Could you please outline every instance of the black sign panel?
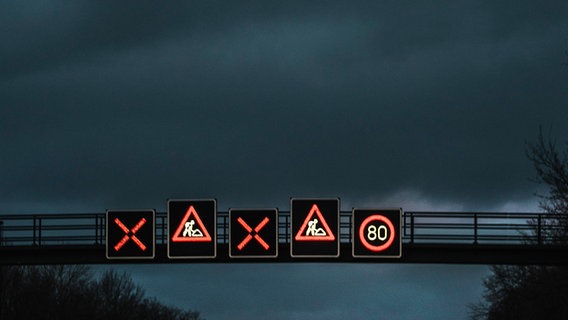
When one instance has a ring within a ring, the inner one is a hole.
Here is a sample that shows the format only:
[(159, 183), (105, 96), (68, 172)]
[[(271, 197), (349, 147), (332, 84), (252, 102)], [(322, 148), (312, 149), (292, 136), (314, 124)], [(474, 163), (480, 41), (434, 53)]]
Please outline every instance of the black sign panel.
[(278, 209), (229, 209), (229, 256), (232, 258), (265, 258), (277, 257), (278, 253), (278, 234), (277, 230), (278, 218)]
[(291, 257), (339, 257), (339, 221), (340, 207), (338, 198), (330, 199), (303, 199), (291, 198)]
[(155, 210), (145, 209), (147, 210), (108, 210), (106, 214), (106, 257), (109, 259), (153, 259), (155, 255)]
[(168, 200), (168, 257), (173, 259), (176, 258), (215, 258), (216, 254), (216, 201), (212, 199), (205, 200)]
[(401, 209), (353, 209), (352, 223), (353, 227), (352, 233), (353, 253), (354, 257), (401, 258)]

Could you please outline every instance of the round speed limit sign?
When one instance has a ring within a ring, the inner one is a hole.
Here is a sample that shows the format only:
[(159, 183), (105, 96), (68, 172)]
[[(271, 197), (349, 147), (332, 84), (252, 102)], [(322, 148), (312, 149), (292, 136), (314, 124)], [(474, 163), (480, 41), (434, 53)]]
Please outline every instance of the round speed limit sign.
[(401, 209), (383, 210), (353, 209), (353, 257), (401, 257), (400, 225)]

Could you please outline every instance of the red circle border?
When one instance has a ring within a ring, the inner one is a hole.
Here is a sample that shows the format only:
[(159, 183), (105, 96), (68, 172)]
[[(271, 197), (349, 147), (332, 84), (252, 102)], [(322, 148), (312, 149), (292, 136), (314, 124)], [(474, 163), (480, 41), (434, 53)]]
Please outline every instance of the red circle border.
[[(359, 238), (361, 242), (365, 247), (367, 249), (374, 252), (380, 252), (385, 250), (391, 246), (395, 239), (396, 234), (395, 229), (393, 223), (389, 219), (384, 216), (376, 214), (377, 215), (372, 215), (366, 218), (362, 223), (359, 229)], [(364, 235), (365, 228), (371, 221), (381, 221), (385, 223), (388, 227), (390, 232), (390, 236), (386, 243), (379, 246), (375, 246), (369, 243), (366, 239)]]

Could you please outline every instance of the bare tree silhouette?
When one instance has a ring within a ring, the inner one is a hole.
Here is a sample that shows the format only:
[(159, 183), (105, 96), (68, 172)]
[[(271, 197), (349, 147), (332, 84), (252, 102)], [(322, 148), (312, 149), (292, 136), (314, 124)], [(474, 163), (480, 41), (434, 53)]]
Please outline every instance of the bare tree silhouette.
[(56, 265), (54, 266), (5, 266), (0, 268), (0, 319), (147, 319), (196, 320), (202, 319), (198, 311), (186, 310), (164, 305), (154, 298), (146, 297), (143, 288), (135, 284), (127, 273), (120, 274), (111, 270), (106, 272), (98, 279), (94, 278), (89, 267), (81, 265)]
[[(493, 273), (484, 281), (485, 291), (483, 301), (470, 306), (470, 319), (514, 319), (518, 320), (529, 319), (568, 319), (568, 268), (557, 266), (516, 266), (498, 265), (491, 267)], [(551, 245), (568, 245), (568, 144), (563, 152), (559, 151), (555, 141), (550, 136), (546, 138), (540, 129), (536, 144), (527, 144), (527, 155), (534, 165), (537, 176), (535, 181), (546, 186), (548, 190), (547, 194), (540, 196), (540, 207), (555, 218), (543, 220), (549, 225), (541, 226), (541, 232), (547, 233), (544, 239)], [(536, 233), (537, 221), (529, 221), (534, 227), (533, 232)]]

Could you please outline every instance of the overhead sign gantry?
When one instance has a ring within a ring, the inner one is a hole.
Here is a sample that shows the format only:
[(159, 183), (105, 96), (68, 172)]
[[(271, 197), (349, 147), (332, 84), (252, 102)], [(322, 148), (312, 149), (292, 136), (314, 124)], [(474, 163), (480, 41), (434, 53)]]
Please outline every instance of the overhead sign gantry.
[[(280, 246), (289, 243), (289, 252), (284, 253), (284, 259), (334, 259), (345, 253), (347, 243), (340, 244), (340, 198), (290, 198), (290, 208), (289, 225), (279, 225), (278, 208), (261, 209), (257, 208), (245, 209), (229, 209), (228, 223), (228, 248), (221, 251), (231, 259), (261, 258), (272, 259), (279, 258), (283, 253), (278, 251)], [(167, 201), (167, 259), (218, 259), (217, 204), (215, 199), (172, 199)], [(402, 254), (401, 227), (401, 209), (353, 209), (351, 220), (351, 246), (353, 258), (400, 258)], [(106, 259), (154, 259), (156, 231), (155, 212), (152, 208), (143, 210), (109, 210), (106, 214)], [(279, 234), (281, 239), (286, 238), (284, 243), (279, 243)], [(281, 233), (285, 230), (285, 238)]]

